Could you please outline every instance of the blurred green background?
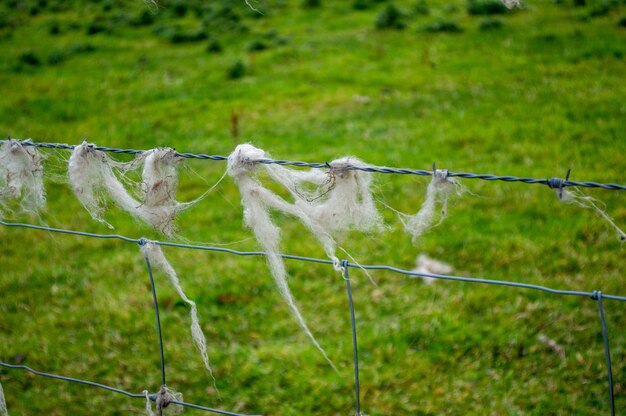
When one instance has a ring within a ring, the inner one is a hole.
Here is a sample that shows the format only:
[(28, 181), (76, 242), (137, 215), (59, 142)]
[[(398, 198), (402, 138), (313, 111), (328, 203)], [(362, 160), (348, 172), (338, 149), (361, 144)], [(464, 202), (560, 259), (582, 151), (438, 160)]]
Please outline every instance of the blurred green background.
[[(440, 169), (541, 177), (563, 176), (571, 166), (572, 179), (624, 183), (626, 140), (626, 3), (622, 0), (532, 0), (511, 12), (493, 0), (453, 1), (311, 0), (254, 2), (259, 14), (240, 1), (114, 1), (3, 0), (0, 7), (0, 131), (22, 139), (78, 144), (85, 138), (100, 145), (144, 149), (167, 145), (182, 151), (227, 155), (238, 143), (251, 142), (279, 158), (322, 162), (350, 154), (373, 164), (428, 169), (434, 161)], [(557, 297), (537, 292), (442, 281), (431, 284), (387, 272), (375, 272), (376, 287), (359, 271), (352, 272), (359, 331), (363, 411), (369, 415), (597, 415), (609, 413), (605, 363), (597, 305), (591, 300)], [(170, 387), (183, 393), (187, 401), (239, 412), (272, 415), (353, 415), (354, 411), (349, 315), (343, 279), (327, 266), (287, 261), (291, 288), (313, 332), (340, 369), (336, 375), (291, 318), (262, 259), (177, 249), (164, 249), (190, 298), (197, 302), (216, 378), (217, 391), (190, 341), (187, 308), (161, 273), (157, 274)], [(0, 227), (0, 360), (91, 380), (137, 392), (159, 388), (158, 350), (148, 279), (139, 249), (132, 244)], [(560, 203), (546, 186), (464, 180), (471, 193), (452, 200), (448, 218), (413, 245), (388, 205), (409, 214), (419, 210), (429, 178), (376, 174), (374, 191), (390, 229), (379, 235), (348, 234), (340, 242), (362, 264), (386, 263), (411, 270), (420, 252), (452, 264), (456, 274), (533, 283), (558, 288), (625, 294), (623, 247), (612, 230), (592, 212)], [(142, 415), (144, 403), (102, 390), (35, 377), (21, 371), (0, 369), (10, 415)], [(240, 250), (259, 249), (243, 223), (238, 187), (228, 177), (206, 199), (179, 217), (180, 241), (223, 245)], [(45, 151), (48, 207), (39, 219), (16, 213), (4, 219), (100, 233), (111, 231), (92, 220), (72, 195), (66, 176), (67, 151)], [(618, 409), (626, 408), (626, 304), (606, 301)], [(192, 200), (218, 180), (225, 168), (224, 162), (186, 161), (181, 169), (179, 200)], [(283, 252), (324, 258), (323, 251), (293, 218), (275, 216), (283, 231)], [(163, 238), (113, 207), (107, 217), (118, 233), (134, 237)], [(602, 200), (618, 224), (626, 224), (623, 192), (584, 191)]]

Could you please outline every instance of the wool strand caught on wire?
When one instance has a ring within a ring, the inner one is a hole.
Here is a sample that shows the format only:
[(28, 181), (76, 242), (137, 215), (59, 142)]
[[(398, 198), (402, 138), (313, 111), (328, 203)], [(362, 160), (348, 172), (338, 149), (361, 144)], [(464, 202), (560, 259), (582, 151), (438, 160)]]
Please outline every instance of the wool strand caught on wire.
[[(182, 203), (176, 200), (178, 181), (177, 164), (182, 160), (172, 148), (156, 148), (137, 155), (134, 161), (125, 163), (114, 161), (105, 153), (96, 149), (94, 145), (84, 142), (74, 148), (69, 161), (69, 178), (76, 196), (94, 219), (113, 228), (104, 218), (108, 199), (112, 200), (120, 208), (140, 220), (152, 226), (167, 236), (174, 236), (176, 231), (174, 223), (177, 213), (193, 205), (205, 197), (213, 188), (193, 201)], [(139, 196), (135, 198), (123, 184), (121, 178), (127, 179), (124, 173), (143, 165)]]
[(272, 276), (282, 296), (299, 325), (330, 365), (336, 369), (333, 363), (316, 339), (306, 323), (294, 299), (287, 282), (287, 273), (280, 254), (280, 229), (272, 221), (270, 214), (270, 209), (278, 210), (300, 218), (306, 217), (299, 208), (287, 202), (277, 195), (262, 186), (258, 180), (253, 176), (258, 166), (254, 161), (265, 157), (265, 152), (248, 144), (241, 144), (230, 154), (228, 162), (228, 173), (234, 178), (238, 185), (244, 210), (244, 224), (251, 228), (257, 240), (264, 250)]
[(613, 228), (618, 235), (620, 241), (626, 241), (626, 234), (602, 208), (598, 206), (598, 200), (590, 196), (586, 195), (576, 188), (571, 189), (555, 189), (557, 197), (562, 203), (576, 205), (582, 208), (590, 209), (602, 218), (607, 224)]
[(2, 389), (2, 385), (0, 382), (0, 416), (9, 416), (6, 401), (4, 394), (3, 387)]
[[(444, 220), (447, 215), (447, 208), (449, 199), (454, 192), (459, 195), (463, 193), (463, 187), (456, 179), (448, 177), (448, 170), (442, 170), (434, 169), (431, 181), (427, 188), (426, 197), (419, 211), (413, 215), (399, 214), (400, 219), (404, 226), (406, 232), (410, 234), (414, 244), (424, 232), (433, 227), (438, 225)], [(438, 219), (436, 208), (440, 205)]]
[(187, 297), (182, 287), (179, 279), (177, 273), (166, 258), (159, 245), (148, 242), (141, 246), (141, 251), (145, 258), (153, 265), (167, 275), (172, 285), (182, 300), (190, 306), (190, 320), (191, 318), (190, 330), (194, 344), (200, 353), (202, 360), (206, 368), (215, 382), (211, 366), (209, 361), (206, 340), (201, 328), (199, 321), (196, 303)]
[(9, 200), (18, 200), (20, 205), (20, 211), (37, 214), (46, 204), (46, 195), (43, 182), (43, 174), (42, 157), (36, 147), (25, 146), (17, 140), (7, 140), (0, 145), (0, 217), (4, 211), (11, 211)]

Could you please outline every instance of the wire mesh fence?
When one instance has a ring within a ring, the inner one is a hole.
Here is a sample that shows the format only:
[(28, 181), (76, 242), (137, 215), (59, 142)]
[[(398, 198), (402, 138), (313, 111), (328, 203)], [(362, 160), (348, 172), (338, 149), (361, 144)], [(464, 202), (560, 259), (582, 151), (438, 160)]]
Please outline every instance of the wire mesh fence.
[[(603, 300), (626, 302), (626, 296), (604, 293), (600, 290), (586, 291), (564, 290), (540, 285), (504, 280), (495, 280), (445, 274), (434, 274), (408, 270), (388, 265), (375, 265), (359, 264), (354, 261), (342, 260), (340, 264), (342, 274), (345, 280), (353, 350), (355, 412), (357, 416), (361, 415), (361, 397), (359, 371), (358, 333), (349, 269), (376, 270), (383, 270), (411, 277), (436, 279), (475, 284), (503, 286), (516, 289), (538, 291), (561, 297), (579, 297), (588, 299), (597, 303), (599, 320), (604, 343), (598, 348), (603, 348), (606, 361), (607, 394), (611, 415), (615, 415), (615, 397), (610, 348), (610, 341), (607, 327)], [(165, 347), (162, 334), (157, 289), (153, 276), (150, 259), (144, 255), (147, 273), (150, 283), (159, 347), (160, 377), (161, 387), (155, 391), (131, 392), (96, 382), (68, 376), (49, 373), (31, 368), (25, 365), (0, 362), (0, 367), (13, 370), (25, 371), (37, 376), (61, 380), (98, 388), (133, 398), (156, 403), (156, 414), (161, 415), (164, 409), (171, 405), (177, 405), (217, 414), (247, 416), (243, 414), (179, 400), (167, 388), (167, 368), (164, 351)], [(0, 221), (0, 225), (9, 229), (19, 228), (63, 234), (92, 239), (108, 239), (143, 246), (147, 244), (189, 250), (202, 250), (237, 256), (267, 256), (264, 251), (239, 251), (228, 248), (131, 237), (114, 234), (102, 234), (23, 223)], [(542, 179), (455, 172), (449, 172), (448, 175), (471, 179), (494, 180), (532, 184), (542, 184), (554, 189), (561, 189), (568, 186), (590, 187), (611, 190), (626, 190), (626, 186), (586, 181), (578, 182), (558, 178)], [(407, 169), (356, 166), (352, 168), (379, 173), (410, 174), (428, 176), (433, 175), (435, 171)], [(279, 164), (317, 168), (328, 168), (328, 163), (314, 163), (267, 159), (261, 159), (254, 162), (269, 164), (275, 163)], [(302, 262), (317, 263), (333, 267), (334, 262), (328, 259), (282, 254), (283, 259)], [(20, 141), (24, 145), (46, 148), (73, 149), (71, 145), (25, 141)], [(226, 156), (211, 156), (202, 154), (176, 153), (181, 157), (209, 160), (228, 160)], [(143, 150), (96, 147), (97, 150), (116, 153), (139, 154)]]

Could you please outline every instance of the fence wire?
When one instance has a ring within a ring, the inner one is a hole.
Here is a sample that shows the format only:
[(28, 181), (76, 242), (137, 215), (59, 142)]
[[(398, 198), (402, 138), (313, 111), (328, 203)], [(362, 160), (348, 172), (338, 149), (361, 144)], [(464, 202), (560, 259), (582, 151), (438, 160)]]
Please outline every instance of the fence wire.
[[(357, 338), (357, 325), (349, 273), (350, 268), (370, 270), (385, 270), (406, 276), (428, 278), (461, 282), (503, 286), (539, 291), (561, 296), (570, 296), (587, 298), (597, 302), (606, 358), (608, 395), (611, 415), (615, 416), (615, 402), (609, 338), (602, 299), (626, 302), (626, 296), (606, 294), (599, 290), (589, 292), (557, 289), (539, 285), (503, 280), (487, 279), (450, 275), (425, 273), (407, 270), (387, 265), (365, 265), (342, 260), (341, 264), (346, 285), (348, 304), (350, 313), (351, 331), (353, 346), (355, 409), (356, 415), (361, 416), (361, 403)], [(91, 381), (38, 371), (27, 366), (0, 362), (0, 367), (26, 371), (36, 375), (99, 388), (130, 397), (148, 399), (157, 403), (157, 415), (161, 410), (160, 406), (165, 407), (170, 404), (174, 404), (218, 414), (240, 416), (249, 416), (242, 414), (181, 401), (173, 400), (168, 396), (164, 387), (166, 383), (166, 366), (156, 288), (152, 274), (152, 268), (150, 262), (146, 256), (146, 266), (151, 286), (160, 354), (161, 388), (155, 393), (134, 393)], [(165, 241), (151, 240), (144, 238), (135, 238), (114, 234), (100, 234), (29, 224), (0, 221), (0, 225), (10, 228), (23, 228), (100, 239), (114, 239), (142, 246), (149, 243), (162, 246), (196, 250), (203, 250), (240, 256), (265, 256), (266, 253), (259, 251), (241, 251), (204, 245), (195, 245)], [(333, 262), (327, 259), (281, 254), (282, 258), (298, 261), (324, 264), (332, 267)]]
[[(538, 184), (545, 185), (553, 189), (561, 189), (567, 187), (576, 187), (597, 188), (609, 190), (626, 190), (626, 185), (588, 181), (575, 181), (569, 180), (569, 170), (564, 179), (558, 177), (544, 178), (521, 177), (510, 175), (500, 175), (466, 172), (458, 172), (448, 171), (446, 176), (468, 179), (475, 179), (491, 181), (518, 182), (528, 184)], [(363, 166), (347, 165), (344, 169), (363, 171), (373, 173), (432, 176), (436, 170), (426, 170), (367, 165)], [(256, 163), (284, 165), (322, 169), (331, 167), (328, 163), (294, 161), (274, 159), (261, 159), (249, 161)], [(9, 140), (16, 140), (25, 146), (31, 146), (40, 148), (73, 150), (77, 145), (57, 143), (35, 142), (27, 140), (12, 139), (0, 140), (0, 144)], [(217, 161), (228, 161), (228, 156), (175, 152), (176, 156), (184, 158)], [(99, 146), (94, 145), (93, 148), (100, 151), (121, 154), (137, 155), (146, 152), (145, 150), (133, 149), (127, 149)]]
[[(357, 337), (357, 325), (349, 274), (349, 268), (356, 268), (370, 270), (384, 270), (407, 276), (511, 287), (539, 291), (559, 296), (572, 296), (592, 299), (597, 302), (604, 344), (607, 372), (607, 383), (611, 415), (615, 416), (615, 402), (609, 338), (602, 299), (626, 302), (626, 296), (606, 294), (599, 290), (591, 292), (557, 289), (539, 285), (509, 281), (417, 272), (403, 269), (388, 265), (364, 265), (342, 260), (341, 264), (345, 281), (349, 308), (353, 349), (355, 401), (355, 411), (357, 416), (361, 416), (361, 405)], [(236, 413), (172, 399), (165, 390), (166, 380), (166, 366), (156, 286), (154, 280), (149, 259), (145, 257), (146, 266), (151, 287), (160, 355), (161, 388), (155, 393), (134, 393), (91, 381), (38, 371), (27, 366), (0, 362), (0, 367), (26, 371), (35, 375), (96, 387), (133, 398), (149, 399), (157, 404), (157, 414), (161, 414), (162, 408), (172, 404), (224, 415), (249, 416), (240, 413)], [(100, 234), (29, 224), (0, 221), (0, 225), (11, 228), (22, 228), (101, 239), (114, 239), (143, 246), (148, 243), (175, 248), (210, 251), (240, 256), (265, 256), (266, 253), (259, 251), (240, 251), (219, 247), (135, 238), (114, 234)], [(545, 179), (507, 175), (499, 175), (449, 171), (446, 176), (491, 181), (517, 182), (528, 184), (541, 184), (553, 189), (561, 189), (572, 186), (613, 190), (626, 190), (626, 185), (588, 181), (569, 181), (569, 171), (564, 179), (555, 177)], [(367, 165), (363, 166), (348, 165), (347, 169), (376, 173), (427, 176), (432, 176), (436, 170), (424, 170)], [(251, 162), (323, 169), (332, 167), (327, 163), (309, 162), (269, 159), (258, 159)], [(34, 142), (30, 140), (20, 140), (21, 145), (50, 149), (75, 149), (75, 145), (56, 143)], [(175, 152), (178, 157), (193, 159), (217, 161), (228, 161), (228, 156)], [(282, 258), (291, 260), (318, 263), (333, 266), (332, 260), (284, 254), (280, 254)], [(146, 150), (113, 148), (93, 145), (94, 149), (110, 153), (135, 155), (144, 153)]]

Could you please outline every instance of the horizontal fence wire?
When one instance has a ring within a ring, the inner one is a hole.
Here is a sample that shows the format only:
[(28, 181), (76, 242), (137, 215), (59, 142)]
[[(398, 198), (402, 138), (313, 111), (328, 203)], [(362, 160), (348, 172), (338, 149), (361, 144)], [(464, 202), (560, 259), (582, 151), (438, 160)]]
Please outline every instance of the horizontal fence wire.
[[(606, 359), (610, 409), (611, 415), (615, 416), (615, 401), (608, 333), (602, 299), (626, 302), (626, 296), (610, 295), (597, 290), (592, 292), (555, 289), (538, 285), (509, 281), (416, 272), (386, 265), (363, 265), (342, 260), (341, 265), (348, 295), (353, 346), (356, 415), (361, 416), (361, 407), (356, 320), (348, 268), (355, 268), (369, 270), (385, 270), (412, 277), (419, 277), (513, 287), (541, 291), (556, 295), (586, 297), (597, 301), (599, 309)], [(165, 392), (165, 363), (161, 328), (155, 287), (150, 263), (147, 257), (145, 259), (150, 281), (155, 311), (160, 351), (160, 359), (162, 388), (158, 393), (132, 393), (125, 390), (86, 380), (38, 371), (27, 366), (0, 362), (0, 367), (23, 370), (36, 375), (100, 388), (134, 398), (146, 398), (157, 403), (157, 414), (161, 414), (162, 398), (158, 396)], [(114, 239), (142, 246), (149, 243), (161, 246), (217, 252), (241, 256), (266, 256), (266, 253), (259, 251), (240, 251), (218, 247), (188, 244), (128, 237), (114, 234), (100, 234), (28, 224), (0, 221), (0, 225), (11, 228), (22, 228), (101, 239)], [(241, 414), (203, 406), (192, 403), (174, 400), (169, 397), (166, 404), (174, 404), (218, 414), (237, 416), (248, 416)], [(292, 255), (280, 254), (286, 259), (332, 265), (332, 260)]]
[[(448, 171), (446, 176), (467, 179), (476, 179), (490, 181), (519, 182), (527, 184), (538, 184), (545, 185), (553, 189), (558, 189), (566, 187), (577, 187), (596, 188), (608, 190), (626, 190), (626, 185), (588, 181), (573, 181), (568, 178), (562, 179), (557, 177), (547, 178), (541, 178), (521, 177), (509, 175), (500, 175), (466, 172), (458, 172)], [(347, 165), (344, 169), (365, 171), (372, 173), (393, 174), (427, 176), (432, 176), (435, 170), (426, 170), (367, 165)], [(251, 162), (323, 169), (332, 167), (327, 163), (294, 161), (274, 159), (258, 159)], [(57, 143), (36, 142), (29, 140), (9, 139), (0, 140), (0, 144), (12, 140), (18, 140), (22, 145), (50, 149), (60, 149), (73, 150), (77, 145)], [(228, 161), (228, 156), (176, 152), (176, 156), (184, 158), (217, 161)], [(100, 146), (93, 146), (96, 150), (118, 154), (126, 154), (135, 155), (143, 153), (147, 150), (131, 149), (124, 149)]]
[[(346, 285), (350, 311), (355, 379), (356, 415), (361, 416), (361, 408), (356, 321), (348, 268), (357, 268), (367, 270), (384, 270), (412, 277), (430, 278), (480, 284), (503, 286), (540, 291), (561, 296), (573, 296), (590, 298), (598, 302), (607, 366), (609, 395), (611, 414), (615, 416), (615, 405), (608, 332), (602, 303), (603, 299), (626, 302), (626, 296), (604, 294), (599, 289), (591, 292), (555, 289), (539, 285), (510, 281), (416, 272), (388, 265), (364, 265), (343, 260), (341, 264)], [(97, 387), (135, 398), (147, 398), (157, 403), (157, 414), (161, 414), (161, 409), (165, 384), (165, 364), (163, 340), (155, 285), (149, 260), (145, 258), (150, 280), (159, 342), (162, 387), (158, 393), (146, 394), (131, 393), (124, 390), (85, 380), (41, 372), (22, 365), (16, 365), (0, 362), (0, 367), (25, 370), (33, 374)], [(140, 245), (151, 244), (168, 247), (210, 251), (242, 256), (267, 256), (263, 251), (240, 251), (218, 247), (135, 238), (114, 234), (100, 234), (21, 223), (15, 223), (0, 221), (0, 225), (8, 227), (17, 227), (101, 239), (115, 239)], [(560, 189), (573, 186), (611, 190), (626, 190), (626, 185), (607, 183), (573, 181), (569, 180), (569, 171), (564, 179), (554, 177), (546, 179), (512, 176), (446, 171), (448, 177), (545, 185), (553, 189)], [(424, 170), (365, 165), (349, 165), (341, 168), (375, 173), (432, 176), (435, 172), (435, 166), (430, 170)], [(322, 169), (332, 169), (331, 164), (271, 159), (259, 159), (249, 161), (255, 163), (284, 165)], [(167, 403), (225, 415), (246, 416), (241, 414), (174, 400), (168, 398)], [(77, 146), (68, 144), (36, 142), (26, 140), (19, 141), (22, 145), (50, 149), (59, 149), (72, 150)], [(228, 156), (175, 152), (178, 157), (201, 160), (228, 161)], [(147, 150), (113, 148), (93, 145), (96, 150), (118, 154), (139, 155)], [(333, 265), (332, 260), (284, 254), (280, 254), (281, 258), (299, 261)], [(12, 140), (9, 136), (9, 140), (0, 140), (0, 144)]]
[[(99, 388), (124, 395), (133, 398), (137, 398), (146, 399), (146, 393), (133, 393), (128, 391), (103, 384), (77, 378), (64, 376), (56, 374), (48, 373), (36, 370), (24, 365), (15, 365), (3, 362), (0, 361), (0, 367), (22, 370), (38, 376), (60, 380), (78, 384), (86, 385)], [(234, 416), (260, 416), (258, 415), (249, 415), (222, 410), (203, 406), (182, 401), (171, 400), (169, 403), (205, 411), (218, 414)], [(158, 397), (158, 393), (148, 394), (147, 397), (152, 401), (156, 402)]]
[[(557, 295), (585, 297), (596, 300), (597, 291), (592, 292), (555, 289), (539, 285), (502, 280), (498, 280), (439, 274), (417, 272), (387, 265), (369, 265), (344, 261), (345, 267), (369, 270), (385, 270), (409, 276), (475, 283), (522, 288), (546, 292)], [(127, 242), (143, 245), (149, 243), (166, 247), (174, 247), (225, 253), (241, 256), (266, 256), (266, 252), (258, 251), (240, 251), (219, 247), (171, 242), (167, 241), (151, 240), (144, 238), (134, 238), (113, 234), (100, 234), (28, 224), (0, 221), (0, 226), (26, 228), (51, 232), (105, 239), (117, 239)], [(285, 254), (279, 254), (282, 258), (287, 259), (331, 265), (334, 265), (332, 260)], [(602, 298), (606, 299), (626, 302), (626, 296), (611, 295), (602, 293)]]

